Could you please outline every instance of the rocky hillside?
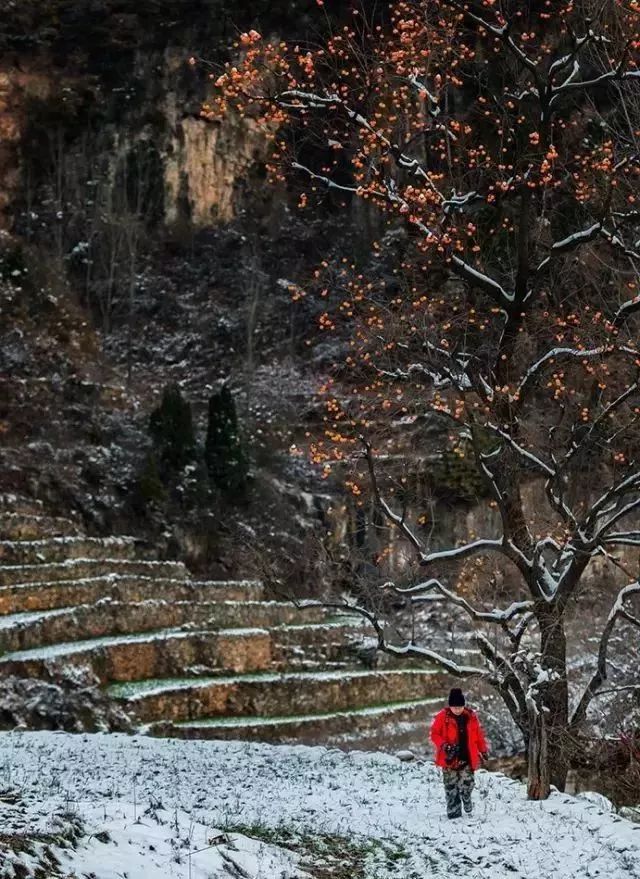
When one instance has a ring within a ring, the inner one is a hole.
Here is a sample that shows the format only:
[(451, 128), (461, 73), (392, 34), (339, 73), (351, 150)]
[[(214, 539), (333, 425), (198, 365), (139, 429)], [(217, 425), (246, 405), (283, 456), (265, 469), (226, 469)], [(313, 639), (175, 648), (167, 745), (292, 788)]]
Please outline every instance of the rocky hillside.
[[(54, 513), (70, 508), (81, 513), (85, 527), (98, 534), (124, 529), (153, 537), (204, 570), (255, 572), (257, 539), (273, 548), (274, 579), (309, 580), (314, 562), (300, 548), (316, 527), (327, 531), (328, 491), (295, 446), (319, 412), (314, 393), (334, 352), (325, 345), (314, 346), (313, 314), (293, 305), (288, 281), (303, 276), (335, 243), (338, 225), (329, 217), (310, 228), (294, 218), (286, 191), (267, 196), (261, 184), (264, 139), (250, 122), (209, 125), (197, 115), (207, 87), (207, 71), (224, 61), (235, 29), (256, 24), (270, 32), (286, 32), (297, 4), (221, 4), (214, 0), (137, 4), (134, 13), (118, 2), (60, 2), (12, 4), (0, 36), (3, 58), (0, 67), (0, 229), (0, 469), (5, 487), (46, 500)], [(199, 472), (201, 453), (196, 450), (190, 467), (166, 478), (164, 487), (154, 491), (149, 418), (167, 385), (177, 385), (192, 408), (196, 446), (205, 444), (208, 400), (224, 380), (232, 390), (246, 456), (251, 464), (251, 486), (242, 512), (211, 491)], [(244, 545), (241, 561), (231, 556), (240, 539)]]
[[(297, 297), (296, 284), (307, 284), (321, 261), (339, 265), (346, 252), (367, 258), (365, 244), (383, 231), (374, 216), (354, 206), (347, 219), (328, 198), (312, 216), (297, 211), (298, 191), (264, 186), (265, 139), (250, 119), (209, 123), (198, 115), (211, 75), (227, 57), (236, 30), (256, 26), (264, 33), (304, 35), (323, 25), (323, 15), (301, 2), (226, 5), (218, 0), (184, 0), (176, 6), (145, 0), (133, 12), (117, 2), (14, 4), (0, 37), (4, 57), (0, 66), (0, 188), (4, 194), (0, 214), (0, 469), (7, 489), (46, 500), (54, 514), (76, 509), (91, 534), (122, 532), (142, 534), (208, 576), (257, 575), (290, 591), (351, 581), (359, 572), (370, 578), (388, 538), (370, 512), (343, 497), (341, 476), (332, 484), (308, 463), (307, 439), (321, 427), (325, 408), (317, 392), (348, 351), (347, 339), (323, 333), (317, 322), (327, 303), (321, 297)], [(224, 381), (232, 392), (250, 482), (244, 505), (229, 504), (204, 473), (209, 401)], [(415, 480), (418, 487), (427, 479), (437, 507), (441, 542), (465, 529), (464, 516), (478, 493), (478, 479), (441, 455), (445, 426), (434, 424), (421, 434)], [(191, 408), (194, 452), (166, 473), (149, 429), (149, 417), (169, 385), (176, 385)], [(390, 249), (402, 251), (403, 230), (392, 230)], [(344, 565), (344, 545), (351, 547), (357, 564)], [(391, 267), (374, 260), (377, 275), (391, 274)]]

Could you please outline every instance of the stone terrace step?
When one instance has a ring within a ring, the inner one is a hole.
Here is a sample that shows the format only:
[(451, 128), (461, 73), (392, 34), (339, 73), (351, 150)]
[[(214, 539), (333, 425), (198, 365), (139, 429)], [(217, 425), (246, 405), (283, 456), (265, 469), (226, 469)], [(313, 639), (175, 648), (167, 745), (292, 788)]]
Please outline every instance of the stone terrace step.
[[(261, 600), (264, 592), (263, 585), (257, 581), (193, 581), (184, 579), (186, 571), (182, 563), (148, 563), (140, 562), (130, 564), (142, 566), (143, 571), (154, 571), (154, 566), (175, 576), (129, 576), (125, 574), (110, 574), (80, 579), (64, 579), (47, 582), (26, 582), (0, 587), (0, 615), (18, 613), (22, 611), (43, 610), (95, 603), (106, 598), (121, 601), (139, 602), (151, 599), (204, 602)], [(0, 583), (3, 576), (0, 568)]]
[(229, 715), (266, 716), (336, 712), (355, 709), (364, 705), (377, 705), (394, 701), (408, 701), (442, 694), (450, 680), (436, 669), (376, 672), (353, 671), (242, 675), (216, 678), (186, 679), (158, 679), (135, 683), (114, 684), (106, 689), (111, 698), (122, 700), (126, 708), (132, 711), (141, 722), (189, 720)]
[[(0, 565), (0, 587), (19, 587), (23, 584), (51, 584), (55, 581), (74, 581), (101, 576), (117, 575), (140, 576), (153, 576), (184, 579), (188, 574), (183, 562), (167, 561), (135, 560), (115, 558), (93, 559), (71, 559), (57, 563), (24, 565)], [(0, 613), (10, 612), (4, 608), (0, 598)], [(53, 605), (43, 605), (48, 608)]]
[(335, 666), (363, 668), (356, 650), (370, 634), (369, 624), (360, 619), (345, 615), (315, 623), (300, 623), (296, 621), (291, 624), (273, 629), (273, 670), (310, 670)]
[(58, 670), (70, 666), (90, 666), (103, 683), (115, 681), (134, 681), (168, 675), (225, 672), (242, 673), (267, 670), (271, 663), (272, 636), (266, 629), (228, 629), (217, 631), (197, 631), (174, 628), (167, 628), (150, 632), (119, 636), (110, 636), (84, 641), (69, 642), (32, 650), (19, 651), (5, 655), (0, 661), (0, 674), (12, 674), (24, 677), (56, 678)]
[(140, 542), (135, 537), (102, 537), (94, 538), (81, 536), (79, 537), (53, 537), (41, 540), (15, 541), (0, 540), (0, 564), (15, 565), (59, 562), (71, 559), (99, 559), (104, 558), (115, 559), (132, 559), (135, 555), (136, 544)]
[(186, 625), (212, 629), (243, 628), (255, 628), (278, 625), (292, 619), (319, 622), (327, 613), (316, 605), (298, 609), (291, 604), (276, 602), (214, 602), (159, 600), (149, 600), (137, 603), (113, 601), (106, 599), (93, 604), (50, 610), (13, 614), (0, 617), (0, 652), (5, 653), (106, 636), (132, 634)]
[(9, 541), (24, 540), (33, 540), (44, 537), (61, 536), (80, 536), (82, 530), (78, 524), (69, 519), (42, 515), (15, 513), (4, 513), (0, 512), (0, 539)]
[[(71, 666), (91, 666), (102, 682), (141, 680), (166, 676), (240, 672), (280, 669), (292, 670), (296, 666), (280, 653), (283, 628), (235, 628), (199, 630), (173, 627), (143, 633), (109, 636), (80, 641), (72, 641), (7, 653), (0, 660), (0, 674), (13, 674), (24, 677), (56, 677), (61, 669)], [(308, 631), (309, 649), (305, 655), (312, 656), (315, 647), (318, 663), (326, 660), (328, 647), (337, 656), (347, 652), (350, 641), (358, 632), (347, 620), (343, 625), (332, 624), (328, 627), (318, 624), (296, 627), (297, 631)], [(316, 632), (316, 645), (311, 641), (310, 632)], [(326, 639), (327, 628), (331, 633), (328, 645)]]
[(31, 515), (43, 515), (45, 511), (42, 502), (11, 493), (0, 493), (0, 513), (13, 512), (13, 513)]
[(190, 739), (264, 741), (283, 744), (296, 743), (351, 748), (391, 750), (412, 746), (423, 750), (428, 747), (428, 730), (431, 719), (443, 704), (442, 696), (433, 698), (393, 702), (364, 708), (316, 714), (263, 717), (235, 717), (209, 718), (173, 723), (160, 722), (151, 724), (144, 730), (153, 735)]

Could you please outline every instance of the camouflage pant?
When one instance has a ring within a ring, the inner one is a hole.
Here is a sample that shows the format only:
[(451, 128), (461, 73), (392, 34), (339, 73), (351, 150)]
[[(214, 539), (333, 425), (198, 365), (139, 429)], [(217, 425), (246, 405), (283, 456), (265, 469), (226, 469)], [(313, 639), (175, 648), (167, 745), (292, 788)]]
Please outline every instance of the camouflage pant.
[(467, 765), (459, 769), (443, 769), (443, 779), (445, 791), (447, 814), (449, 818), (461, 817), (461, 806), (463, 805), (466, 812), (471, 812), (472, 808), (471, 796), (475, 783), (474, 772)]

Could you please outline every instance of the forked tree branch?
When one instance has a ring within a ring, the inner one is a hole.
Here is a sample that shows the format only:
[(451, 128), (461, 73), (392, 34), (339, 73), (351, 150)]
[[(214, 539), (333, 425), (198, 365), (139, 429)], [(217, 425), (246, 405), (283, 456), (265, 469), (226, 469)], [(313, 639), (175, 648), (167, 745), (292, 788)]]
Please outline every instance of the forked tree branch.
[(625, 601), (632, 595), (640, 594), (640, 583), (635, 582), (620, 590), (611, 609), (600, 640), (598, 652), (597, 665), (596, 669), (571, 717), (570, 726), (574, 730), (584, 723), (589, 706), (594, 697), (599, 693), (604, 682), (607, 678), (608, 651), (610, 638), (617, 621), (622, 618), (640, 628), (640, 620), (628, 612), (624, 606)]

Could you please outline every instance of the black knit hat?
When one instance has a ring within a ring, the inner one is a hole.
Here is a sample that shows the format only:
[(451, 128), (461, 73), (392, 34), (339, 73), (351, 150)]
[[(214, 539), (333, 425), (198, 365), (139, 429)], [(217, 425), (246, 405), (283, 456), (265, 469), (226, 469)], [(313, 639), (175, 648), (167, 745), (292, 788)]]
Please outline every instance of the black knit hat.
[(465, 698), (463, 693), (461, 689), (457, 688), (452, 688), (449, 695), (448, 702), (449, 706), (465, 706)]

